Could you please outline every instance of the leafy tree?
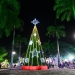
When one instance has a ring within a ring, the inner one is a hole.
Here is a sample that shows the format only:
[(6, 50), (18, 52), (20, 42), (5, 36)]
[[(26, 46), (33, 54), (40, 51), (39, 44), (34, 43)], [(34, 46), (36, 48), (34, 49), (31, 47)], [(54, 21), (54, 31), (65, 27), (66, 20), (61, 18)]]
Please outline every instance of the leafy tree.
[(59, 52), (59, 45), (58, 38), (59, 40), (60, 36), (65, 37), (66, 35), (65, 30), (64, 32), (65, 27), (62, 25), (58, 26), (49, 26), (47, 29), (47, 36), (51, 36), (51, 34), (54, 38), (55, 35), (57, 40), (57, 45), (58, 57), (58, 67), (59, 65), (59, 60), (60, 62), (59, 57), (60, 53)]
[(62, 56), (63, 56), (69, 53), (75, 53), (74, 48), (74, 46), (65, 42), (63, 42), (59, 41), (60, 45), (60, 52)]
[(8, 53), (7, 52), (5, 47), (0, 47), (0, 62), (4, 61), (5, 58), (3, 57), (7, 56)]
[[(59, 42), (60, 46), (59, 44), (60, 54), (62, 56), (63, 56), (67, 54), (68, 53), (75, 53), (74, 48), (75, 48), (74, 45), (72, 45), (68, 43), (60, 41)], [(55, 50), (56, 48), (56, 46), (57, 42), (55, 41), (51, 43), (54, 48)]]
[(20, 61), (21, 49), (22, 43), (27, 44), (27, 39), (23, 37), (22, 37), (19, 35), (18, 34), (15, 38), (15, 43), (18, 44), (19, 44), (19, 63), (20, 65)]
[[(55, 4), (53, 9), (54, 9), (55, 12), (56, 10), (56, 17), (58, 20), (59, 16), (61, 16), (61, 21), (63, 21), (65, 18), (68, 22), (71, 18), (71, 17), (75, 19), (75, 0), (55, 0)], [(63, 15), (61, 15), (61, 14), (62, 14)]]
[(49, 39), (49, 41), (43, 43), (42, 48), (43, 46), (44, 54), (49, 57), (51, 55), (55, 55), (56, 53), (56, 44), (55, 43), (51, 43)]
[[(57, 51), (56, 50), (57, 47), (56, 46), (57, 42), (55, 41), (51, 43), (52, 42), (48, 41), (43, 43), (44, 54), (49, 57), (49, 55), (56, 55)], [(60, 50), (60, 54), (63, 58), (66, 54), (71, 53), (75, 53), (75, 46), (67, 43), (65, 42), (59, 41), (60, 47), (59, 45)]]

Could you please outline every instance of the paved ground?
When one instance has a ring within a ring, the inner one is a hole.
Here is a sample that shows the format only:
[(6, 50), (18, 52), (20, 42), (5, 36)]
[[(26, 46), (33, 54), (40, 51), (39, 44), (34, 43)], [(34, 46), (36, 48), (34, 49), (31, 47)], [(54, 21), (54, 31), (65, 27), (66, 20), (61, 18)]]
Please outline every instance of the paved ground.
[(4, 70), (0, 71), (0, 75), (75, 75), (75, 69), (55, 69), (57, 68), (53, 69), (45, 70), (31, 71), (19, 70)]
[(8, 69), (0, 69), (0, 71), (3, 71)]

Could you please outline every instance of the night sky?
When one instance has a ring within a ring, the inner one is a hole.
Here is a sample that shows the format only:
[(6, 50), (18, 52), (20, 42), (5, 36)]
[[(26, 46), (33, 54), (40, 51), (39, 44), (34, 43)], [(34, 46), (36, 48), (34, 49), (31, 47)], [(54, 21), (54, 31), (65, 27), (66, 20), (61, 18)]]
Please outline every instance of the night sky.
[[(24, 22), (24, 28), (23, 26), (24, 30), (23, 32), (16, 31), (16, 34), (20, 34), (24, 37), (26, 37), (29, 42), (30, 36), (31, 35), (34, 25), (30, 22), (35, 18), (40, 22), (37, 26), (40, 37), (42, 43), (48, 41), (50, 39), (52, 41), (57, 39), (53, 38), (55, 39), (49, 38), (48, 37), (47, 35), (46, 37), (47, 27), (50, 25), (55, 25), (55, 20), (56, 20), (56, 24), (59, 25), (65, 25), (66, 37), (65, 38), (61, 37), (59, 40), (63, 42), (66, 42), (70, 44), (75, 44), (75, 40), (73, 36), (73, 35), (75, 32), (75, 20), (71, 19), (68, 23), (65, 19), (62, 23), (59, 17), (59, 19), (56, 19), (55, 14), (55, 11), (53, 11), (54, 1), (55, 0), (17, 0), (19, 1), (21, 6), (19, 18), (21, 18)], [(8, 47), (11, 45), (12, 39), (12, 35), (14, 34), (11, 34), (10, 37), (6, 38), (8, 37), (4, 36), (3, 37), (1, 40), (0, 45), (4, 45)]]
[(40, 22), (37, 26), (41, 41), (42, 42), (44, 42), (50, 39), (51, 40), (57, 40), (54, 38), (55, 39), (50, 38), (49, 39), (47, 35), (46, 37), (47, 27), (50, 25), (55, 25), (55, 20), (56, 20), (56, 24), (59, 25), (65, 25), (66, 37), (64, 38), (62, 37), (58, 40), (72, 44), (75, 44), (75, 40), (73, 34), (74, 36), (75, 30), (75, 20), (73, 19), (71, 19), (68, 23), (65, 19), (62, 23), (59, 17), (59, 19), (56, 19), (55, 15), (56, 12), (54, 10), (53, 12), (54, 0), (24, 0), (26, 1), (22, 0), (19, 0), (21, 5), (20, 16), (20, 17), (24, 22), (24, 32), (22, 33), (21, 34), (29, 39), (34, 25), (30, 23), (32, 22), (31, 21), (35, 18)]

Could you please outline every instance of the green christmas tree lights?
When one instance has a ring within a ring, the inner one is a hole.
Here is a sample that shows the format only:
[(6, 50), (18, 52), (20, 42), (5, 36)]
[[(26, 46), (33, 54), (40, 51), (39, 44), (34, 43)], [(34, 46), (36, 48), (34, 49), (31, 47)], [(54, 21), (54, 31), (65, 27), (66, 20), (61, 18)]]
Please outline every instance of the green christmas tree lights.
[(32, 66), (34, 66), (45, 65), (45, 61), (43, 49), (42, 48), (40, 39), (38, 31), (36, 25), (36, 24), (40, 23), (35, 19), (31, 22), (35, 25), (34, 26), (30, 39), (29, 43), (26, 54), (25, 59), (25, 65)]

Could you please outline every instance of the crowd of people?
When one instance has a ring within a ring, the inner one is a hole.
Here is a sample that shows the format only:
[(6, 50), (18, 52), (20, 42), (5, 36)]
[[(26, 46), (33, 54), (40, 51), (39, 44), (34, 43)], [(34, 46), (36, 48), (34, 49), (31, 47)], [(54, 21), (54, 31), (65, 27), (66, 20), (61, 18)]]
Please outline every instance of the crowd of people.
[(55, 68), (56, 66), (60, 68), (74, 68), (75, 70), (75, 62), (73, 61), (66, 61), (62, 60), (61, 62), (61, 59), (58, 63), (58, 61), (55, 61), (59, 59), (54, 60), (56, 59), (51, 58), (47, 58), (49, 59), (46, 59), (46, 64), (48, 67), (49, 68)]

